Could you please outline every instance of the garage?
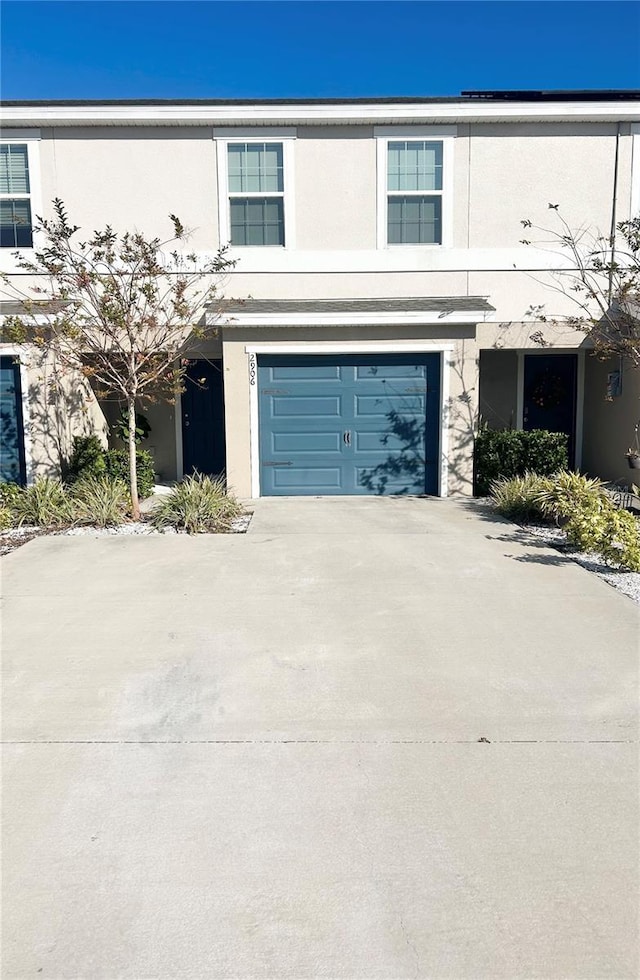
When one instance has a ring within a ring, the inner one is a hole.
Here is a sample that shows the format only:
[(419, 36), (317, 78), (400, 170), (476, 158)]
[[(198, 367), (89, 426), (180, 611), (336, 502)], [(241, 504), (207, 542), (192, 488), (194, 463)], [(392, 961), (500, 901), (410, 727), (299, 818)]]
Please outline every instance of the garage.
[(396, 354), (366, 354), (262, 355), (258, 357), (260, 484), (261, 495), (302, 495), (437, 494), (440, 450), (440, 413), (441, 353), (406, 353)]

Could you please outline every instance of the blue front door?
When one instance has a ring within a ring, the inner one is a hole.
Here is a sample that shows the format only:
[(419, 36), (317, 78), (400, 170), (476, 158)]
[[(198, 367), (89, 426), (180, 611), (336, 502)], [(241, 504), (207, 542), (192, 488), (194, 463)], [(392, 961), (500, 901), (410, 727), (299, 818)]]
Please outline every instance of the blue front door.
[(263, 495), (370, 494), (435, 494), (438, 489), (440, 354), (384, 355), (289, 355), (260, 357), (258, 369), (260, 435), (261, 491)]
[(185, 475), (195, 473), (217, 476), (224, 472), (226, 463), (225, 455), (224, 408), (222, 362), (199, 359), (190, 362), (185, 375), (182, 405), (183, 470)]
[(0, 482), (25, 483), (25, 464), (22, 410), (22, 400), (19, 365), (13, 357), (5, 356), (0, 358)]

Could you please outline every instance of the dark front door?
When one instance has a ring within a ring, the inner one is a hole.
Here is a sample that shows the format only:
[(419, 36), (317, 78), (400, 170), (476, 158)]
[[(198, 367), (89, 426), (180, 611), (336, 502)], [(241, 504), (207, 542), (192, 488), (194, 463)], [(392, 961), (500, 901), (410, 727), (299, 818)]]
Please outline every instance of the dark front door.
[(575, 438), (577, 355), (573, 354), (525, 355), (524, 377), (523, 428), (527, 431), (535, 429), (542, 429), (554, 432), (565, 432), (569, 437), (569, 466), (575, 466)]
[(196, 471), (203, 474), (216, 475), (223, 473), (225, 469), (224, 406), (222, 372), (222, 361), (195, 360), (190, 363), (185, 378), (185, 390), (182, 396), (183, 469), (185, 476)]
[(12, 356), (0, 357), (0, 482), (10, 482), (25, 483), (25, 473), (24, 436), (22, 413), (22, 397), (20, 379), (20, 367)]

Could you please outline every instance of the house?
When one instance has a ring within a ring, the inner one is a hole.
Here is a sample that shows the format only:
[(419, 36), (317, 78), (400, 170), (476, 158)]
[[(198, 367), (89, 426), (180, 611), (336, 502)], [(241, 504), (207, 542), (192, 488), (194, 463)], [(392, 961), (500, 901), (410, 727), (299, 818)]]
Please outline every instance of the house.
[[(568, 432), (572, 464), (612, 481), (627, 476), (625, 456), (639, 412), (640, 380), (626, 363), (594, 359), (584, 333), (533, 318), (527, 311), (542, 304), (550, 315), (575, 312), (570, 298), (553, 290), (552, 269), (564, 261), (545, 247), (521, 245), (523, 219), (546, 225), (549, 202), (558, 203), (569, 225), (603, 230), (640, 212), (640, 92), (469, 92), (453, 98), (412, 98), (242, 101), (232, 100), (5, 102), (0, 147), (1, 270), (11, 278), (17, 271), (13, 252), (32, 248), (32, 216), (49, 213), (51, 200), (60, 197), (75, 222), (89, 230), (106, 225), (163, 235), (170, 211), (195, 231), (190, 245), (204, 254), (229, 241), (236, 264), (224, 288), (228, 298), (215, 341), (194, 351), (185, 393), (177, 404), (149, 407), (150, 447), (161, 479), (172, 480), (192, 470), (226, 473), (237, 494), (246, 497), (277, 494), (472, 493), (473, 437), (479, 418), (492, 427), (545, 428)], [(63, 391), (49, 387), (50, 366), (34, 350), (3, 347), (0, 366), (4, 460), (2, 479), (27, 478), (56, 471), (76, 432), (106, 431), (118, 408), (100, 403), (84, 381), (69, 378)]]

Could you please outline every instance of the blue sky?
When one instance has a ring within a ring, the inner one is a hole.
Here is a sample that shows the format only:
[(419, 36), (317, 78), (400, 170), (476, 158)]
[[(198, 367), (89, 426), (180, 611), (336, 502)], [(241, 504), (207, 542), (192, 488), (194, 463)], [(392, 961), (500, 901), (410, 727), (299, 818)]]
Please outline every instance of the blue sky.
[(343, 97), (398, 95), (454, 95), (465, 89), (640, 88), (640, 4), (634, 0), (584, 2), (580, 0), (499, 0), (447, 0), (443, 2), (364, 0), (329, 2), (322, 0), (198, 0), (68, 0), (3, 0), (0, 14), (2, 56), (1, 91), (3, 99), (108, 98), (214, 98)]

